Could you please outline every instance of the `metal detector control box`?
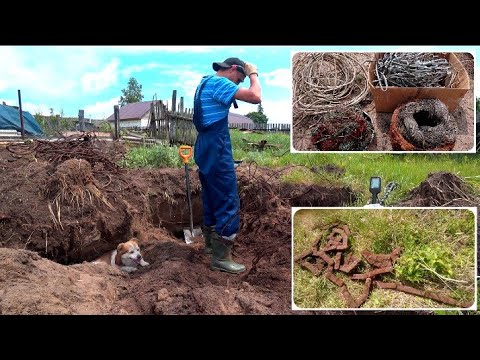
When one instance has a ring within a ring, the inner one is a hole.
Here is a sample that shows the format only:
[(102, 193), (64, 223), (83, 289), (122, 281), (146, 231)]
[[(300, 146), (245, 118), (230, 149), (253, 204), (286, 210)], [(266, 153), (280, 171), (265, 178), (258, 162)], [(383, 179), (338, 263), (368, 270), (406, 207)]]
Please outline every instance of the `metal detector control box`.
[(371, 177), (370, 181), (370, 185), (369, 190), (371, 192), (372, 196), (371, 204), (377, 204), (378, 202), (378, 195), (381, 191), (381, 178), (379, 177)]

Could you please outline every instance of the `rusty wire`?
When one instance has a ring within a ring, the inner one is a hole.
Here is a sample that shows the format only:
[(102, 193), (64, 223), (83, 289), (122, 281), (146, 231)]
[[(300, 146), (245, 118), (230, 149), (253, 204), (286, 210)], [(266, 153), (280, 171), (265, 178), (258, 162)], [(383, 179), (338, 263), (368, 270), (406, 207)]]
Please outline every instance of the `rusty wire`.
[(313, 115), (326, 113), (341, 107), (349, 107), (357, 104), (365, 98), (368, 93), (367, 70), (357, 59), (354, 54), (344, 53), (327, 53), (306, 52), (295, 54), (293, 58), (293, 124), (297, 125)]
[(361, 151), (366, 150), (373, 139), (374, 135), (374, 130), (373, 125), (369, 117), (358, 108), (353, 107), (351, 108), (339, 108), (331, 112), (319, 115), (319, 118), (310, 126), (311, 130), (311, 142), (318, 149), (322, 151)]
[(376, 61), (375, 67), (376, 79), (372, 82), (379, 86), (382, 90), (386, 91), (389, 86), (404, 87), (445, 87), (450, 88), (454, 87), (457, 79), (457, 73), (449, 63), (447, 59), (435, 53), (386, 53)]
[(74, 135), (60, 138), (56, 140), (45, 140), (35, 139), (32, 143), (16, 144), (11, 144), (6, 147), (15, 157), (32, 156), (47, 161), (55, 167), (69, 159), (83, 159), (89, 162), (93, 169), (96, 164), (101, 164), (104, 170), (112, 172), (117, 172), (121, 170), (120, 166), (115, 163), (123, 157), (123, 152), (115, 150), (111, 151), (106, 151), (104, 144), (100, 143), (94, 134), (90, 133), (80, 135)]

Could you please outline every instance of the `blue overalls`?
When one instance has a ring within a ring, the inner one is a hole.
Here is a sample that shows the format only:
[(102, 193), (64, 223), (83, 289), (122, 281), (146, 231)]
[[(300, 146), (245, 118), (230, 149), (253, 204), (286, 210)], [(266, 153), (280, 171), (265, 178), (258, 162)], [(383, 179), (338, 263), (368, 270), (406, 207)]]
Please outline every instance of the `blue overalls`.
[(215, 225), (216, 234), (227, 237), (237, 233), (239, 229), (239, 217), (240, 201), (237, 189), (237, 180), (235, 171), (228, 124), (228, 116), (206, 127), (203, 126), (203, 118), (200, 99), (203, 87), (208, 79), (203, 82), (194, 104), (193, 121), (198, 133), (194, 148), (194, 159), (199, 168), (199, 177), (202, 187), (202, 196), (204, 225), (209, 226)]

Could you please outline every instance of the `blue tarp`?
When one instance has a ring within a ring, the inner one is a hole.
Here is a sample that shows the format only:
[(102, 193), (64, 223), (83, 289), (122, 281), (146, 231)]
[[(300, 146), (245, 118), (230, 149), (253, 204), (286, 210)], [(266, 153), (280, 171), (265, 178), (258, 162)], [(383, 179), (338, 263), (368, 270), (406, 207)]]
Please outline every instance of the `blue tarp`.
[[(20, 121), (19, 110), (9, 106), (5, 105), (0, 105), (0, 130), (16, 130), (21, 133), (21, 126)], [(43, 131), (34, 117), (28, 112), (22, 111), (24, 122), (24, 128), (25, 134), (34, 136), (43, 135)]]

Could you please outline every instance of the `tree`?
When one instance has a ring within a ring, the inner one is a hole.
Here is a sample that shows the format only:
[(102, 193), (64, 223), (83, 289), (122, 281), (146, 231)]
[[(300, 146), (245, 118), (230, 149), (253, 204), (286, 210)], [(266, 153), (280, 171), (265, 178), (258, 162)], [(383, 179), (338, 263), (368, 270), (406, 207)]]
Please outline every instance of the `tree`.
[(123, 95), (120, 98), (119, 104), (120, 106), (121, 107), (127, 104), (131, 103), (140, 102), (144, 97), (141, 93), (142, 89), (142, 85), (139, 84), (135, 78), (131, 77), (129, 80), (127, 85), (128, 85), (126, 89), (121, 90)]
[(265, 124), (268, 122), (268, 118), (263, 112), (263, 108), (261, 104), (261, 102), (258, 106), (257, 112), (251, 112), (245, 115), (245, 116), (249, 118), (256, 124)]
[(476, 98), (476, 111), (479, 112), (480, 112), (480, 98)]

